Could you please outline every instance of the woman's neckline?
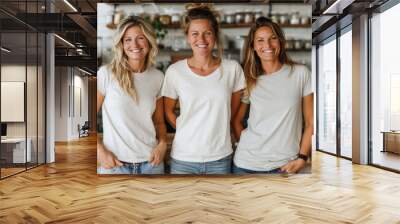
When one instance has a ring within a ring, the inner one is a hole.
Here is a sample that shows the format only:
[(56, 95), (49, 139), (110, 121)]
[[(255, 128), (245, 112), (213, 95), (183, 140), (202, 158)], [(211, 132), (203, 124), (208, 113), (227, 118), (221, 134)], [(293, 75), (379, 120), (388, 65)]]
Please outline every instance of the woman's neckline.
[(189, 58), (186, 58), (185, 60), (185, 64), (187, 68), (188, 68), (191, 73), (199, 77), (206, 78), (211, 76), (216, 73), (217, 73), (217, 72), (220, 68), (222, 64), (222, 60), (224, 59), (221, 59), (219, 65), (213, 70), (209, 73), (205, 75), (199, 74), (193, 71), (189, 64)]
[(266, 77), (275, 76), (283, 72), (288, 66), (289, 65), (283, 64), (282, 65), (278, 70), (268, 74), (264, 72), (262, 77)]

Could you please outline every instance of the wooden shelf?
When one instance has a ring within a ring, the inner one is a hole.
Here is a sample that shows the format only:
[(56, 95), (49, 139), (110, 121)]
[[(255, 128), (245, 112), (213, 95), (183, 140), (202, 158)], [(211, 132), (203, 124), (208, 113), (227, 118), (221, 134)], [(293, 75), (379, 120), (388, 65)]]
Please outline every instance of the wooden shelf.
[[(180, 49), (179, 51), (175, 51), (170, 48), (162, 48), (164, 49), (159, 49), (160, 52), (181, 54), (188, 54), (192, 52), (192, 50), (190, 49)], [(286, 51), (291, 52), (311, 52), (311, 49), (289, 49)], [(229, 48), (231, 49), (224, 49), (224, 53), (232, 53), (232, 54), (236, 53), (240, 53), (240, 49), (235, 49)]]
[[(220, 25), (220, 28), (250, 28), (253, 23), (249, 24), (250, 23), (231, 24), (228, 24), (224, 23)], [(302, 25), (302, 24), (295, 25), (289, 24), (281, 24), (279, 25), (283, 28), (311, 28), (311, 24)], [(169, 25), (163, 26), (168, 29), (180, 29), (182, 28), (180, 24), (171, 24)]]
[[(185, 53), (192, 53), (192, 49), (181, 49), (177, 51), (174, 50), (170, 48), (163, 48), (161, 49), (160, 47), (159, 52), (174, 53), (180, 54)], [(240, 53), (240, 49), (224, 49), (224, 53)], [(217, 51), (215, 50), (214, 50), (215, 52)]]
[[(252, 27), (250, 26), (254, 23), (249, 24), (247, 23), (242, 23), (240, 24), (221, 24), (221, 28), (241, 28)], [(281, 24), (279, 25), (283, 28), (311, 28), (311, 25), (309, 24), (305, 25), (297, 24), (299, 25), (285, 24)]]

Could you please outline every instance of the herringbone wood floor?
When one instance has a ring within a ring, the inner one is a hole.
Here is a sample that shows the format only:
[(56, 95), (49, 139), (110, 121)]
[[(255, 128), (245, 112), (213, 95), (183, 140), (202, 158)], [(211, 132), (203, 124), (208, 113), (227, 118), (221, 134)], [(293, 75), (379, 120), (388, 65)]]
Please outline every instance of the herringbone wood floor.
[(96, 175), (96, 137), (91, 137), (67, 144), (57, 144), (56, 163), (40, 167), (0, 181), (0, 223), (172, 223), (308, 223), (370, 223), (375, 224), (400, 223), (400, 175), (368, 166), (352, 165), (350, 161), (340, 159), (318, 152), (314, 153), (313, 160), (312, 174), (296, 175), (288, 177), (276, 176), (217, 177), (139, 177), (117, 176), (100, 177)]

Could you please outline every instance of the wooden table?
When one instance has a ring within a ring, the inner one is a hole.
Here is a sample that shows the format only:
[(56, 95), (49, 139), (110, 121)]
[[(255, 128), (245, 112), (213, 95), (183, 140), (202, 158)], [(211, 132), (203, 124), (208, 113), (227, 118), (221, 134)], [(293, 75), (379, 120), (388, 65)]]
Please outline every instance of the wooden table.
[(390, 152), (398, 154), (400, 154), (400, 131), (384, 131), (380, 133), (383, 133), (383, 148), (382, 152)]

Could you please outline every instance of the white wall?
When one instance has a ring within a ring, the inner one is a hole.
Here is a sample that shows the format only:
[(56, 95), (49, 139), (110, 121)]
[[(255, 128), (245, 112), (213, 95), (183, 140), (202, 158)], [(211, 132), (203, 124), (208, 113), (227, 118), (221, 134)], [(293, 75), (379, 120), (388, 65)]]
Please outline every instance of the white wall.
[[(32, 66), (18, 65), (1, 65), (1, 81), (11, 81), (26, 82), (25, 77), (27, 72), (30, 86), (36, 86), (36, 80), (32, 80), (29, 75), (34, 73), (36, 76), (36, 67)], [(36, 110), (37, 105), (36, 100), (36, 87), (34, 88), (27, 88), (27, 103), (30, 108), (27, 114), (27, 119), (29, 123), (28, 125), (28, 138), (30, 133), (34, 132), (29, 129), (30, 127), (33, 131), (34, 129), (36, 134), (36, 124), (30, 123), (34, 121), (36, 123), (37, 117), (36, 113), (31, 113)], [(25, 122), (7, 122), (7, 137), (25, 137)], [(6, 110), (9, 108), (1, 108), (1, 110)]]
[[(26, 73), (26, 69), (25, 65), (2, 65), (1, 68), (1, 80), (4, 81), (15, 81), (26, 82), (25, 77)], [(11, 123), (7, 123), (7, 136), (10, 137), (25, 137), (25, 122), (9, 122)], [(7, 110), (7, 108), (1, 108), (1, 110)]]
[(69, 67), (56, 67), (55, 114), (56, 126), (55, 141), (67, 141), (79, 138), (78, 137), (78, 124), (83, 125), (88, 119), (88, 78), (82, 75), (85, 75), (75, 68)]
[(68, 128), (67, 121), (69, 116), (68, 111), (69, 104), (68, 102), (69, 98), (68, 93), (69, 80), (68, 71), (68, 67), (56, 67), (55, 70), (55, 141), (68, 141)]
[[(44, 163), (44, 153), (45, 148), (44, 135), (45, 134), (44, 127), (45, 123), (44, 118), (44, 93), (45, 93), (43, 80), (44, 76), (41, 66), (36, 66), (29, 65), (27, 66), (19, 64), (3, 64), (1, 68), (2, 81), (9, 81), (13, 82), (16, 81), (25, 83), (26, 87), (26, 104), (22, 108), (22, 113), (26, 113), (26, 120), (22, 122), (7, 122), (7, 137), (12, 138), (25, 138), (25, 134), (32, 144), (30, 146), (32, 154), (32, 161), (36, 163), (36, 158), (39, 158), (39, 163)], [(12, 108), (3, 107), (1, 110), (13, 113), (13, 111), (6, 111), (8, 110), (12, 110)], [(37, 152), (40, 155), (37, 157)], [(6, 95), (1, 97), (7, 97)]]

